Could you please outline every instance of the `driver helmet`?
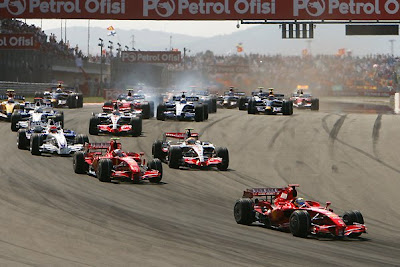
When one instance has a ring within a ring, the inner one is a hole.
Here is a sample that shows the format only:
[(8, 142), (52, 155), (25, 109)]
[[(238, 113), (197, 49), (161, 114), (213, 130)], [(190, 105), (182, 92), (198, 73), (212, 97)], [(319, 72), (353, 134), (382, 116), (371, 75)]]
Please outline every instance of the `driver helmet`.
[(187, 139), (186, 142), (188, 145), (194, 145), (196, 142), (196, 138), (192, 137), (191, 137)]
[(299, 197), (300, 198), (296, 198), (294, 202), (294, 205), (298, 207), (302, 207), (306, 205), (306, 202), (303, 198)]
[(8, 103), (14, 103), (14, 99), (10, 97), (8, 99)]
[(57, 133), (58, 128), (56, 127), (58, 126), (53, 125), (51, 126), (50, 127), (50, 132), (53, 133)]

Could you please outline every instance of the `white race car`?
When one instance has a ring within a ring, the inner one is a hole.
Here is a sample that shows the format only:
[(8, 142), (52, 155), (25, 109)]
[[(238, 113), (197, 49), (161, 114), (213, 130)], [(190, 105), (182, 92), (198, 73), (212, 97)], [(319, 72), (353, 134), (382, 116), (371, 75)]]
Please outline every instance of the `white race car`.
[(38, 103), (25, 103), (24, 108), (20, 110), (13, 113), (11, 117), (11, 131), (18, 131), (18, 129), (28, 129), (32, 123), (36, 125), (41, 125), (44, 123), (46, 126), (48, 119), (48, 117), (53, 116), (55, 117), (55, 121), (60, 123), (61, 127), (64, 127), (64, 114), (61, 112), (53, 110), (52, 105), (36, 102)]
[(158, 105), (157, 110), (157, 119), (163, 121), (166, 119), (191, 120), (195, 120), (196, 122), (200, 122), (208, 119), (208, 104), (200, 104), (200, 99), (196, 96), (191, 96), (187, 97), (184, 92), (181, 96), (175, 96), (169, 101), (163, 104)]
[[(163, 139), (164, 140), (158, 140), (153, 143), (152, 152), (154, 158), (157, 158), (167, 163), (170, 168), (179, 168), (180, 166), (187, 167), (192, 167), (203, 168), (216, 167), (222, 171), (227, 171), (229, 164), (229, 156), (227, 148), (223, 147), (216, 147), (211, 143), (198, 140), (199, 134), (191, 132), (191, 129), (187, 129), (185, 133), (165, 133)], [(173, 139), (178, 139), (179, 141), (170, 140)]]
[(29, 147), (32, 155), (41, 155), (42, 153), (46, 153), (62, 155), (69, 155), (82, 150), (85, 143), (89, 143), (89, 138), (85, 135), (77, 134), (71, 130), (63, 130), (59, 122), (55, 122), (54, 117), (50, 117), (46, 125), (38, 123), (32, 124), (33, 128), (27, 129), (22, 129), (18, 130), (17, 144), (19, 149), (26, 149)]

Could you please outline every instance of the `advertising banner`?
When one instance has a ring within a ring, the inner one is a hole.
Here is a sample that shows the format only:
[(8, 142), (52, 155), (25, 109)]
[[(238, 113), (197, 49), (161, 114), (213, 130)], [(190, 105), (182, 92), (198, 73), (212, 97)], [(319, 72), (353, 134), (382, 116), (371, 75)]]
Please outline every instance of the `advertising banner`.
[(0, 48), (1, 50), (6, 49), (39, 49), (39, 44), (36, 42), (33, 34), (0, 34)]
[(400, 0), (128, 0), (0, 0), (0, 18), (47, 18), (70, 19), (96, 19), (137, 20), (239, 20), (243, 19), (280, 20), (400, 20)]
[(122, 54), (122, 62), (129, 63), (170, 63), (168, 64), (175, 63), (181, 63), (181, 52), (179, 51), (123, 51)]

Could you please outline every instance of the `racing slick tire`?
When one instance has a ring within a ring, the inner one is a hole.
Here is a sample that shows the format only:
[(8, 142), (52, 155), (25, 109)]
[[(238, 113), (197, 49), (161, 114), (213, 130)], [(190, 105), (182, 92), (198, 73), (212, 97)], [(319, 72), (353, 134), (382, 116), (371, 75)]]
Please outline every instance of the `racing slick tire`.
[(20, 149), (25, 150), (27, 149), (29, 145), (29, 141), (26, 136), (26, 130), (24, 129), (19, 129), (17, 133), (17, 147)]
[(204, 116), (204, 120), (208, 120), (209, 114), (209, 108), (208, 104), (204, 104), (203, 106)]
[(61, 127), (64, 128), (64, 116), (63, 112), (62, 114), (58, 113), (60, 114), (56, 114), (55, 117), (55, 122), (60, 122)]
[(255, 101), (252, 99), (250, 99), (248, 103), (248, 114), (256, 114), (256, 112)]
[(169, 167), (174, 169), (178, 169), (181, 164), (182, 154), (182, 150), (181, 148), (176, 146), (171, 146), (173, 147), (170, 147), (168, 159), (168, 165)]
[(40, 146), (43, 145), (43, 136), (41, 134), (37, 134), (35, 132), (31, 137), (30, 148), (32, 156), (33, 155), (37, 155), (37, 156), (41, 155)]
[(98, 164), (98, 168), (96, 174), (99, 181), (104, 182), (111, 182), (111, 177), (113, 166), (111, 159), (105, 158), (107, 159), (100, 159)]
[(292, 115), (293, 113), (293, 102), (291, 101), (284, 101), (282, 104), (282, 111), (283, 115)]
[(155, 140), (152, 146), (152, 152), (153, 158), (157, 158), (161, 160), (162, 161), (164, 161), (166, 156), (164, 151), (162, 150), (162, 146), (163, 142), (160, 140)]
[(150, 109), (150, 118), (153, 118), (154, 116), (154, 102), (152, 101), (147, 102), (149, 103)]
[(165, 121), (165, 113), (164, 115), (165, 109), (166, 109), (164, 104), (159, 104), (157, 108), (157, 120)]
[(246, 110), (246, 104), (245, 106), (246, 102), (246, 99), (247, 101), (246, 97), (240, 97), (239, 99), (239, 103), (238, 107), (239, 105), (239, 110)]
[(73, 159), (73, 164), (74, 172), (78, 174), (83, 174), (87, 173), (89, 169), (89, 165), (88, 164), (85, 160), (85, 153), (81, 151), (79, 151), (75, 153)]
[(78, 97), (77, 102), (77, 106), (75, 107), (79, 108), (83, 108), (83, 94), (79, 93), (80, 94), (77, 94)]
[(212, 109), (211, 113), (216, 113), (217, 111), (217, 100), (216, 98), (212, 98), (211, 101), (211, 111)]
[[(354, 211), (347, 211), (343, 214), (342, 218), (346, 225), (352, 225), (355, 223), (364, 224), (364, 220), (362, 215), (360, 211), (356, 210), (352, 210)], [(348, 236), (352, 238), (356, 237), (359, 237), (362, 233), (353, 233)]]
[(151, 115), (151, 111), (150, 104), (148, 103), (146, 104), (142, 104), (141, 106), (143, 119), (150, 119)]
[(309, 233), (310, 233), (311, 219), (309, 213), (305, 210), (295, 210), (291, 215), (289, 219), (289, 229), (293, 236), (306, 238)]
[(311, 110), (313, 110), (318, 111), (319, 109), (319, 99), (315, 98), (316, 99), (312, 99), (311, 102)]
[(222, 163), (220, 163), (217, 167), (218, 169), (222, 171), (226, 171), (228, 169), (229, 163), (229, 153), (227, 148), (223, 147), (219, 147), (215, 148), (217, 157), (223, 158), (222, 159)]
[(89, 129), (89, 134), (93, 135), (97, 135), (99, 134), (98, 125), (100, 123), (100, 119), (96, 117), (92, 117), (90, 118)]
[(21, 114), (17, 112), (16, 112), (11, 115), (11, 129), (13, 132), (17, 132), (18, 130), (17, 125), (18, 123), (22, 118)]
[(76, 95), (69, 95), (67, 99), (67, 105), (69, 109), (73, 109), (77, 107), (77, 102)]
[(255, 220), (254, 208), (253, 207), (253, 202), (251, 199), (247, 198), (242, 198), (238, 200), (237, 200), (234, 207), (234, 215), (235, 221), (239, 224), (248, 225), (252, 224)]
[(204, 121), (204, 107), (203, 105), (199, 105), (195, 107), (195, 120), (196, 122), (200, 122)]
[(80, 144), (84, 145), (85, 143), (89, 143), (89, 139), (87, 135), (81, 134), (79, 134), (75, 136), (74, 143), (76, 144)]
[(157, 159), (150, 160), (147, 165), (149, 170), (158, 170), (161, 175), (158, 177), (153, 178), (149, 178), (149, 181), (152, 183), (160, 183), (160, 182), (162, 179), (163, 174), (163, 170), (161, 160), (156, 158)]
[(132, 136), (137, 137), (141, 135), (142, 131), (142, 119), (138, 117), (134, 117), (130, 119), (130, 124), (132, 127), (132, 133), (131, 131)]

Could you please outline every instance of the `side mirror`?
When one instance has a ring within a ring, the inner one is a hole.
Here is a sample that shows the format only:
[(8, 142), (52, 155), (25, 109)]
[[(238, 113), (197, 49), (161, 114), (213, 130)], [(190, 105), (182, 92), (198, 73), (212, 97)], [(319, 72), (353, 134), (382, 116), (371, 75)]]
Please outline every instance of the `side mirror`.
[(328, 208), (331, 204), (332, 203), (328, 201), (327, 200), (325, 209), (329, 209)]

